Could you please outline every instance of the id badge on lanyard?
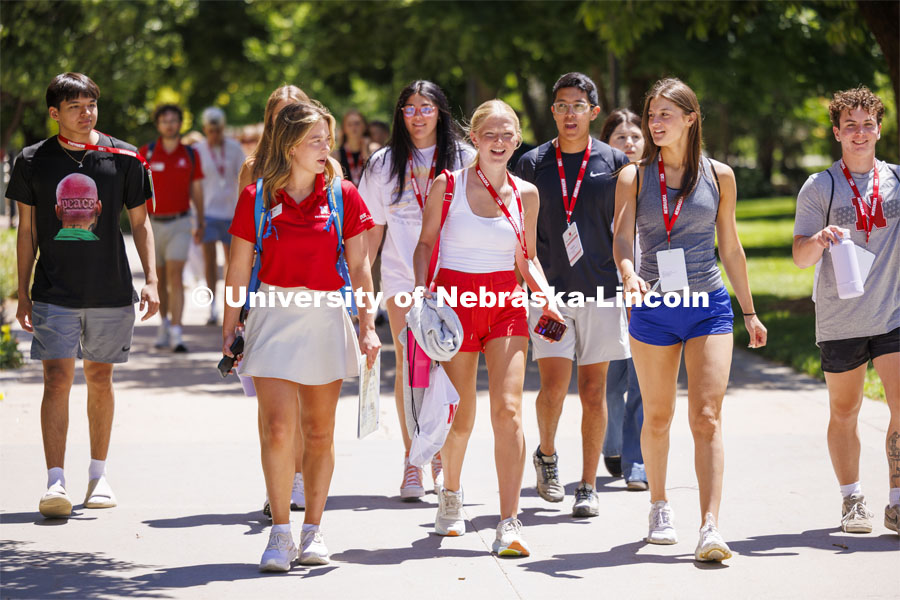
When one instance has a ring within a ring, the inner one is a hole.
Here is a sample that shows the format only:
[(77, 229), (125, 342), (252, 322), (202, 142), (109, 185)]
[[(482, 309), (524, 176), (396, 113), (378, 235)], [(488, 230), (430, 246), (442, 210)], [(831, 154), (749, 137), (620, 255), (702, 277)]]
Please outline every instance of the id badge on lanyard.
[[(680, 291), (688, 286), (688, 282), (684, 252), (683, 248), (669, 249), (656, 252), (660, 288), (663, 292)], [(662, 157), (660, 152), (658, 159), (659, 183), (663, 217), (668, 243), (671, 243), (671, 232), (679, 216), (684, 200), (683, 194), (678, 200), (670, 219), (668, 211), (668, 196), (664, 166)]]
[(573, 266), (584, 254), (578, 231), (577, 224), (572, 221), (563, 233), (563, 240), (570, 266)]
[(576, 223), (571, 220), (575, 205), (577, 201), (590, 155), (593, 140), (589, 138), (576, 180), (571, 200), (569, 199), (561, 151), (558, 140), (556, 146), (556, 157), (560, 180), (563, 203), (566, 214), (567, 227), (562, 236), (570, 266), (573, 266), (582, 257), (584, 253)]

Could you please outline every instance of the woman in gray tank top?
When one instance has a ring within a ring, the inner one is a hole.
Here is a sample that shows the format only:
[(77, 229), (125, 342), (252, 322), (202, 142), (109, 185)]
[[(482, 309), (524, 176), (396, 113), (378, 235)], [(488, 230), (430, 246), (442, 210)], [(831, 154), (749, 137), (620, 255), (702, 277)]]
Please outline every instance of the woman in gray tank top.
[[(700, 108), (695, 93), (679, 79), (665, 79), (656, 83), (646, 96), (641, 124), (645, 145), (640, 162), (622, 169), (617, 182), (614, 255), (622, 276), (624, 293), (643, 297), (644, 303), (631, 309), (629, 329), (633, 358), (643, 397), (644, 419), (641, 442), (651, 496), (649, 543), (672, 544), (677, 542), (672, 510), (666, 499), (666, 472), (670, 429), (675, 407), (677, 378), (683, 347), (688, 381), (689, 420), (695, 444), (695, 461), (703, 521), (694, 558), (699, 561), (722, 561), (732, 554), (717, 528), (724, 465), (721, 408), (729, 377), (733, 343), (733, 316), (730, 299), (717, 268), (715, 244), (718, 236), (719, 254), (741, 307), (753, 349), (766, 345), (766, 330), (755, 314), (748, 280), (745, 255), (739, 239), (735, 219), (736, 187), (733, 171), (726, 165), (701, 156), (702, 137)], [(641, 269), (635, 273), (633, 246), (635, 228), (640, 234)], [(683, 302), (662, 303), (656, 291), (684, 293)], [(705, 297), (706, 305), (694, 305)]]

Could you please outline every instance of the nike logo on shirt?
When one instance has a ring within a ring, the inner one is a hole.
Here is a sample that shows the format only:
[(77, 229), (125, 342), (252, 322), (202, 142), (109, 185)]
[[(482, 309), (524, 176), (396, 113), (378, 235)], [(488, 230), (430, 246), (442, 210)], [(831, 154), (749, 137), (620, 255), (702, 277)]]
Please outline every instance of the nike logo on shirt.
[(592, 171), (588, 175), (592, 178), (604, 175), (608, 174), (607, 173), (603, 172), (596, 173)]

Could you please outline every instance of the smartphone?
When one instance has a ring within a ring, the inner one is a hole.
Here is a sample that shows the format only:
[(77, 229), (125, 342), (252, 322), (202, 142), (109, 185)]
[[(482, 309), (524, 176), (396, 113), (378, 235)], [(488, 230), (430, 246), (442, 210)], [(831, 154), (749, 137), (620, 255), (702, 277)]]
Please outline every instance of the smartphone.
[(552, 319), (546, 315), (542, 315), (537, 324), (534, 330), (534, 332), (544, 337), (555, 341), (559, 341), (565, 333), (567, 327), (565, 323)]
[(223, 378), (226, 378), (232, 369), (236, 359), (243, 351), (244, 345), (244, 338), (241, 336), (237, 336), (230, 347), (230, 349), (234, 356), (224, 356), (218, 363), (217, 368)]

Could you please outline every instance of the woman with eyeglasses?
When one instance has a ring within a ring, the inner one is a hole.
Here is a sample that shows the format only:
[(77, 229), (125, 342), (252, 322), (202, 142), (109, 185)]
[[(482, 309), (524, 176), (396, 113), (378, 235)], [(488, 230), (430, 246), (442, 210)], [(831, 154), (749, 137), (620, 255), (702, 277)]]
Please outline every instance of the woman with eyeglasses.
[[(614, 251), (626, 294), (644, 294), (644, 304), (632, 307), (629, 328), (632, 355), (642, 394), (644, 414), (641, 445), (650, 491), (649, 531), (646, 541), (653, 544), (676, 544), (675, 518), (666, 495), (666, 477), (670, 429), (675, 409), (677, 378), (683, 351), (687, 375), (689, 422), (694, 441), (694, 461), (698, 484), (702, 527), (695, 553), (696, 561), (721, 561), (731, 557), (731, 552), (717, 528), (722, 489), (724, 462), (721, 411), (729, 377), (734, 342), (732, 305), (717, 265), (716, 249), (734, 289), (753, 348), (765, 346), (767, 331), (754, 312), (745, 256), (738, 235), (735, 216), (736, 186), (732, 168), (702, 156), (701, 110), (695, 93), (681, 81), (673, 78), (658, 81), (647, 94), (643, 108), (642, 131), (645, 144), (640, 161), (621, 169), (617, 183)], [(708, 305), (650, 305), (653, 290), (667, 291), (689, 289), (689, 300), (697, 293), (706, 294)], [(635, 271), (633, 245), (635, 226), (640, 235), (641, 271)]]
[[(375, 225), (368, 233), (370, 260), (374, 262), (387, 229), (381, 256), (381, 284), (386, 303), (396, 354), (395, 399), (405, 450), (400, 496), (404, 500), (415, 500), (425, 495), (422, 470), (407, 461), (412, 439), (406, 427), (403, 399), (403, 379), (406, 375), (403, 360), (403, 342), (399, 339), (409, 307), (398, 306), (394, 297), (401, 292), (408, 292), (414, 288), (413, 253), (420, 234), (425, 200), (436, 177), (443, 169), (455, 169), (469, 162), (474, 155), (472, 149), (463, 142), (450, 112), (448, 100), (440, 87), (430, 81), (418, 80), (406, 86), (400, 94), (394, 112), (391, 137), (387, 145), (374, 154), (365, 167), (359, 189), (371, 212)], [(442, 465), (439, 453), (432, 459), (431, 468), (435, 492), (440, 490)]]

